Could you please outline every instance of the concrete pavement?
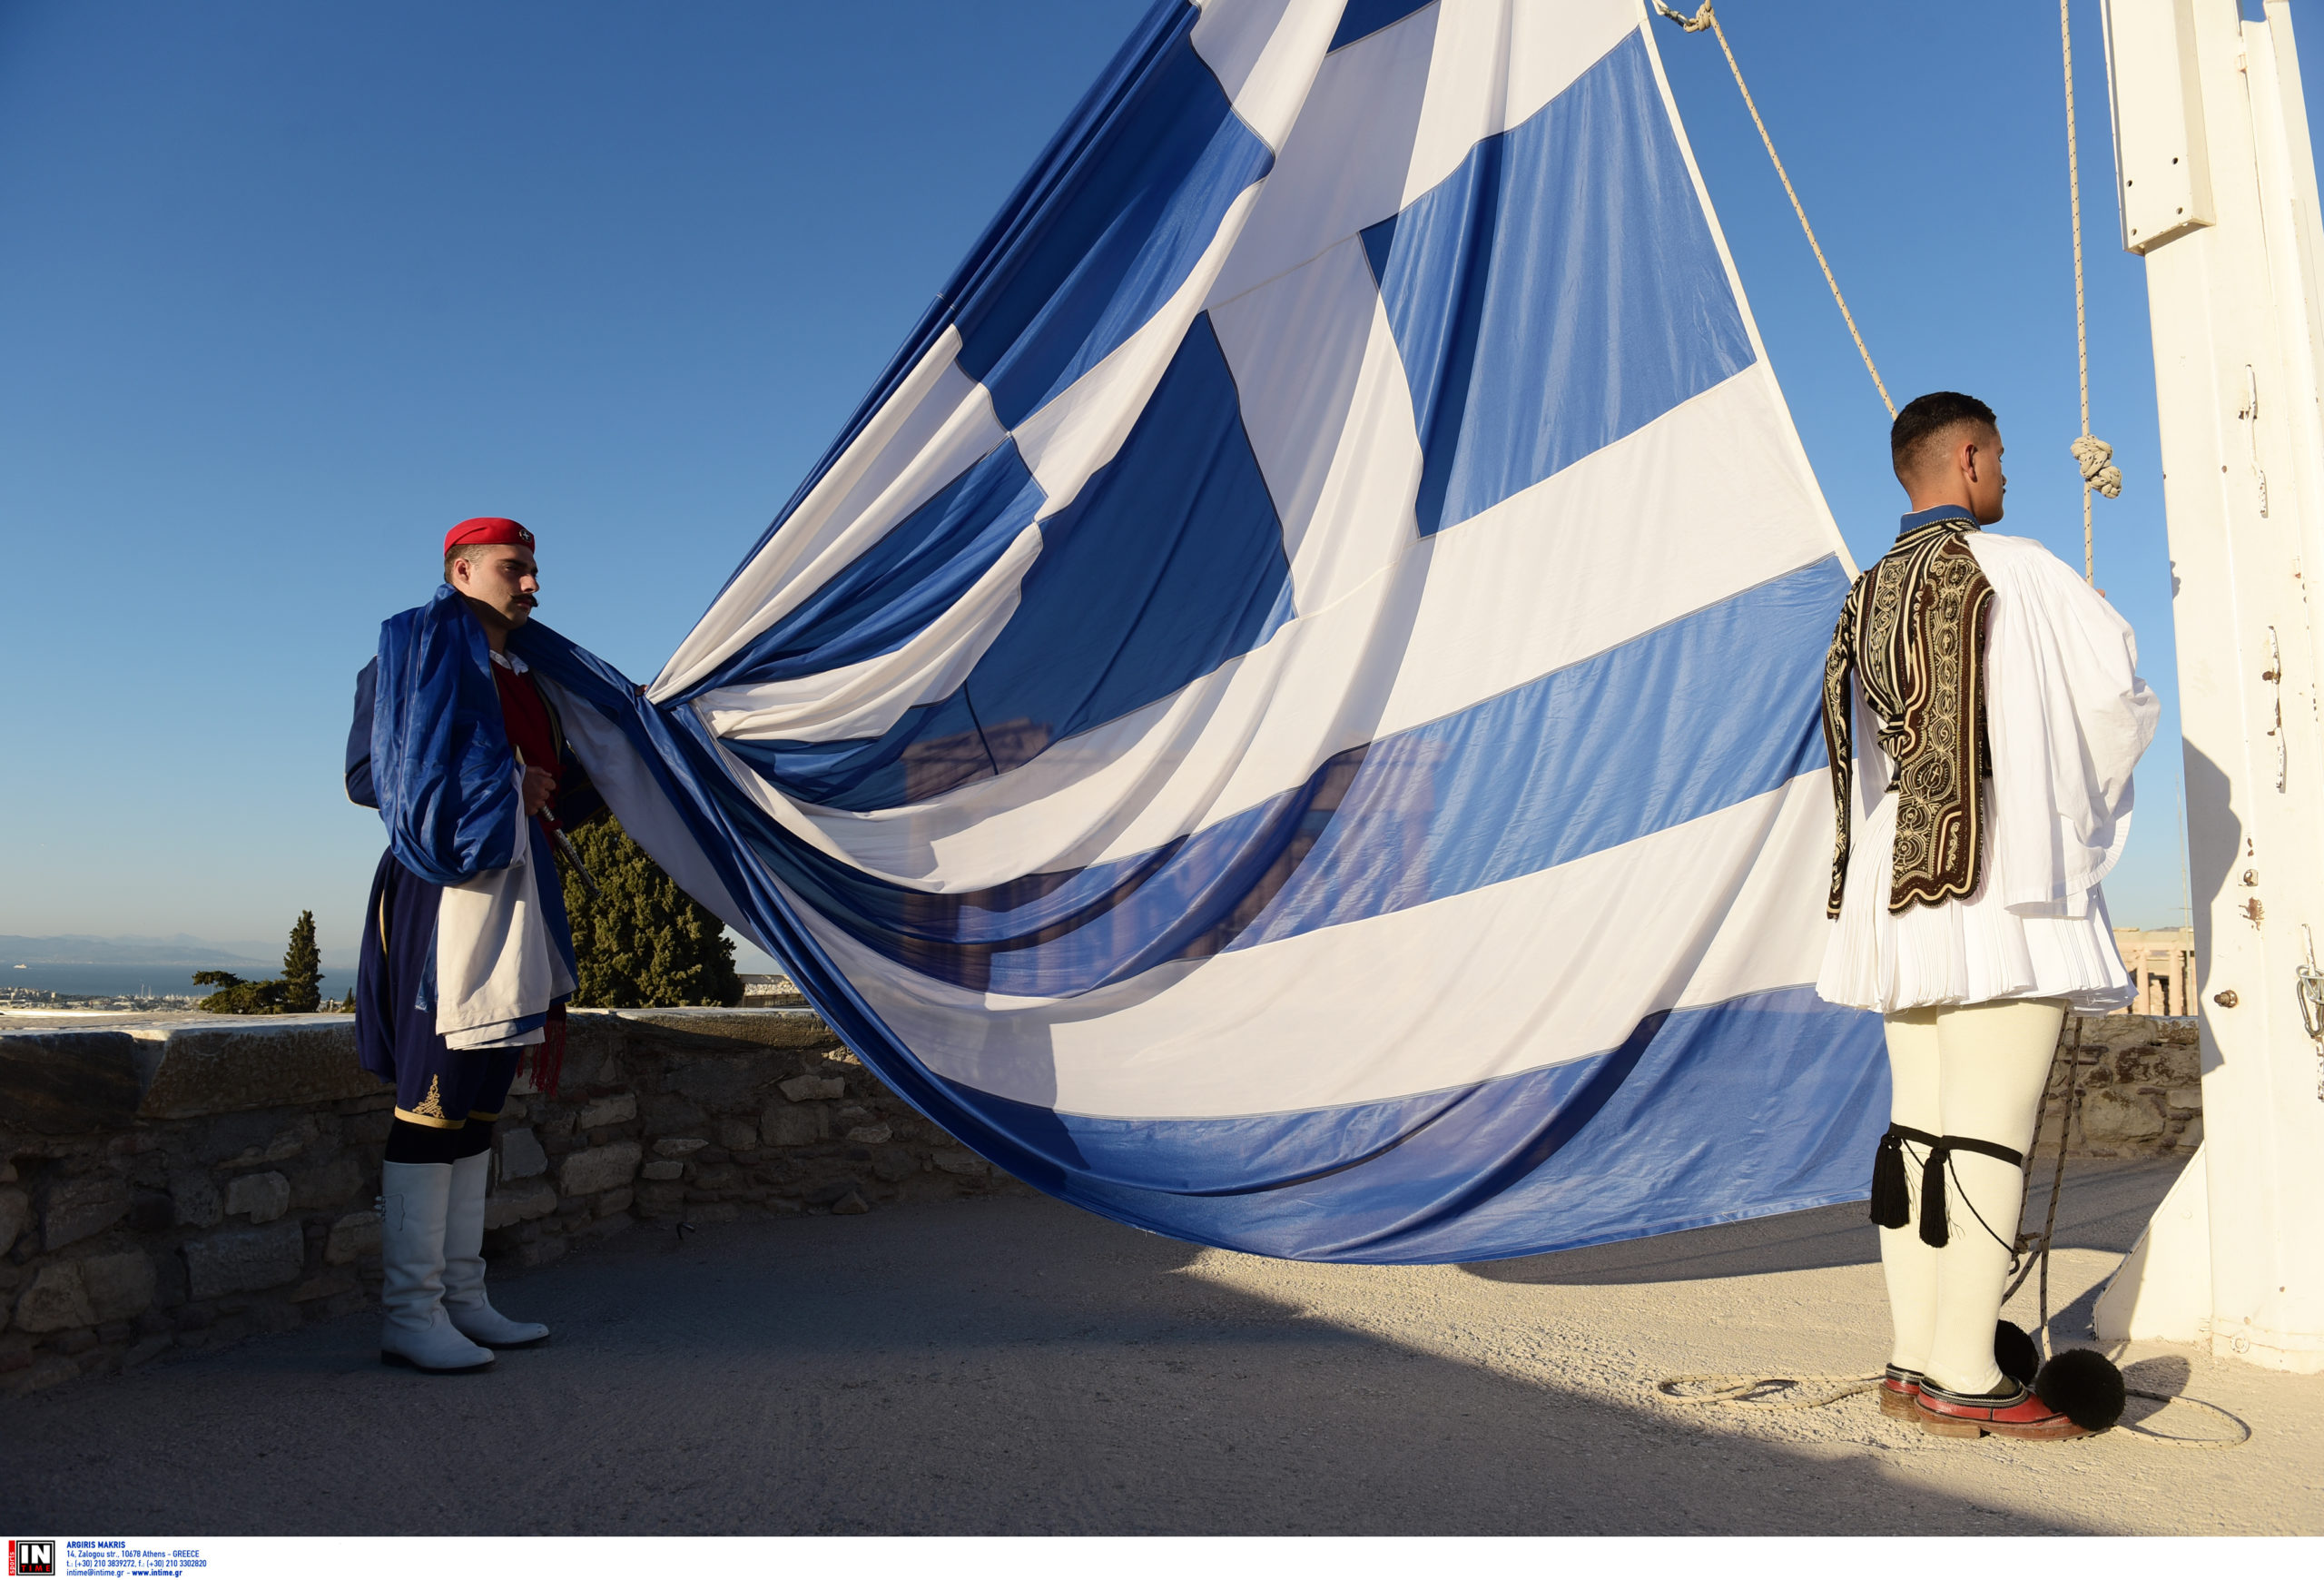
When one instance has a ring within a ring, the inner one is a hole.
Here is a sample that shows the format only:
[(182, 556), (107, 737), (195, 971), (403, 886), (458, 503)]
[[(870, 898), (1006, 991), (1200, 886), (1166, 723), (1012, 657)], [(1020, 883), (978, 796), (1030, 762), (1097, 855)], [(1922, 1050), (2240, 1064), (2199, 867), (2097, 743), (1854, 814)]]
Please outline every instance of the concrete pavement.
[[(1875, 1237), (1857, 1206), (1475, 1269), (1316, 1267), (1200, 1249), (1134, 1231), (1048, 1200), (997, 1200), (674, 1232), (646, 1229), (546, 1269), (495, 1281), (503, 1308), (556, 1325), (556, 1342), (473, 1378), (429, 1378), (377, 1365), (372, 1320), (355, 1317), (124, 1377), (70, 1385), (0, 1406), (0, 1514), (11, 1528), (74, 1533), (1937, 1533), (2324, 1531), (2324, 1378), (2289, 1378), (2155, 1346), (2132, 1352), (2132, 1381), (2217, 1400), (2255, 1426), (2257, 1441), (2229, 1452), (2166, 1447), (2127, 1432), (2070, 1445), (1955, 1444), (1883, 1420), (1864, 1396), (1817, 1411), (1680, 1409), (1655, 1397), (1657, 1378), (1696, 1372), (1851, 1373), (1877, 1368), (1886, 1338)], [(2053, 1284), (2069, 1322), (2086, 1323), (2090, 1297), (2178, 1166), (2075, 1164)], [(2151, 1416), (2149, 1430), (2217, 1436), (2216, 1422), (2181, 1404)]]

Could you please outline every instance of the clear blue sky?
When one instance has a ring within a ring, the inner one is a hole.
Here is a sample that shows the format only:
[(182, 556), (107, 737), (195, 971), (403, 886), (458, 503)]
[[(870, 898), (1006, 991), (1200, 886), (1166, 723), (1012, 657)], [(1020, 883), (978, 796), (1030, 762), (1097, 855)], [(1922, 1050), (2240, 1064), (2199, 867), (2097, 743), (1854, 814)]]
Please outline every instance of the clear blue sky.
[[(0, 6), (0, 932), (279, 936), (300, 907), (317, 911), (327, 947), (350, 945), (381, 834), (338, 785), (351, 684), (383, 616), (428, 596), (443, 528), (469, 514), (513, 514), (541, 534), (546, 618), (640, 678), (652, 676), (826, 442), (1004, 194), (1136, 20), (1146, 0), (814, 4), (311, 5), (14, 0)], [(2080, 558), (2072, 297), (2056, 18), (2028, 0), (1962, 0), (1942, 6), (1731, 0), (1720, 14), (1892, 390), (1966, 388), (2000, 410), (2011, 449), (2011, 528)], [(1877, 556), (1898, 511), (1880, 411), (1711, 39), (1659, 26), (1657, 40), (1776, 365), (1829, 499), (1860, 558)], [(2118, 250), (2096, 4), (2077, 5), (2096, 430), (2116, 443), (2130, 488), (2099, 508), (2100, 579), (2138, 627), (2149, 678), (2175, 696), (2142, 265)], [(2180, 914), (2175, 712), (2141, 774), (2141, 823), (2111, 894), (2118, 922), (2170, 925)]]

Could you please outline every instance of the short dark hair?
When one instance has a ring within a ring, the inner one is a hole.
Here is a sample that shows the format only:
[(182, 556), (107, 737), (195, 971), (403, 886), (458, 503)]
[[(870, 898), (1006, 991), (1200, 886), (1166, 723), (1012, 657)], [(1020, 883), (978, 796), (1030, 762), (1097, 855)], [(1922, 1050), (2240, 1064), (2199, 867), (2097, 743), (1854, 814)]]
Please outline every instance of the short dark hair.
[(456, 546), (445, 553), (442, 579), (448, 585), (453, 582), (453, 565), (461, 560), (479, 560), (487, 557), (497, 545), (469, 543)]
[(1949, 430), (1965, 422), (1975, 422), (1998, 433), (1997, 420), (1991, 408), (1975, 398), (1955, 391), (1938, 391), (1920, 396), (1908, 402), (1895, 417), (1891, 432), (1892, 465), (1900, 480), (1919, 468), (1930, 443)]

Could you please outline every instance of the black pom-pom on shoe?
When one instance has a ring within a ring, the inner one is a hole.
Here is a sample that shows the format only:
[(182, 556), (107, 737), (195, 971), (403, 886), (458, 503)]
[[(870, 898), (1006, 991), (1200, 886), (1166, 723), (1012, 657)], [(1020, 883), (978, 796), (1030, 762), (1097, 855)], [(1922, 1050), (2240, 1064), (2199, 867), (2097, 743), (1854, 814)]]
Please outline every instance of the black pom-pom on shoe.
[(2042, 1403), (2092, 1433), (2103, 1432), (2118, 1423), (2127, 1405), (2126, 1384), (2119, 1368), (2102, 1354), (2087, 1348), (2058, 1351), (2041, 1369), (2033, 1386)]
[(2006, 1378), (2022, 1386), (2033, 1386), (2041, 1366), (2038, 1351), (2030, 1335), (2017, 1325), (2004, 1318), (1997, 1321), (1994, 1346), (1995, 1361)]

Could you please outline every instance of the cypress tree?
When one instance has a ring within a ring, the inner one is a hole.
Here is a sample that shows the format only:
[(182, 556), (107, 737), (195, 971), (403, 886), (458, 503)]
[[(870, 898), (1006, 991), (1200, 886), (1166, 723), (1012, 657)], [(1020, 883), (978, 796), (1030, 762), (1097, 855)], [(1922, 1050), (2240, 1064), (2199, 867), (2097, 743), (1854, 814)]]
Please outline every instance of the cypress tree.
[(622, 1008), (740, 1003), (743, 992), (722, 922), (677, 887), (609, 815), (570, 833), (603, 894), (594, 899), (577, 877), (566, 874), (564, 889), (578, 963), (579, 986), (571, 1002), (576, 1006)]
[(231, 972), (206, 970), (192, 973), (193, 984), (214, 987), (218, 990), (199, 1002), (197, 1007), (206, 1012), (234, 1014), (271, 1014), (284, 1012), (283, 992), (285, 984), (279, 979), (248, 983)]
[(320, 1008), (320, 983), (321, 975), (314, 918), (310, 910), (303, 911), (290, 931), (282, 971), (282, 1009), (295, 1013), (314, 1012)]

